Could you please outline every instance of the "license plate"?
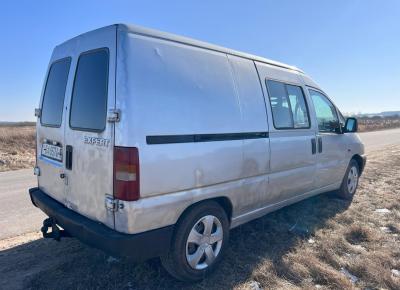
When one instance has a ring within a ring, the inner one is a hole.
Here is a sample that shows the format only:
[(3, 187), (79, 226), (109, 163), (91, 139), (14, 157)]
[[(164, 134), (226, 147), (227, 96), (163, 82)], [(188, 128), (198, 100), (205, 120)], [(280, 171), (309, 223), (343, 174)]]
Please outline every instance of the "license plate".
[(50, 144), (45, 143), (43, 144), (42, 145), (41, 154), (44, 156), (58, 161), (62, 161), (62, 149), (61, 147)]

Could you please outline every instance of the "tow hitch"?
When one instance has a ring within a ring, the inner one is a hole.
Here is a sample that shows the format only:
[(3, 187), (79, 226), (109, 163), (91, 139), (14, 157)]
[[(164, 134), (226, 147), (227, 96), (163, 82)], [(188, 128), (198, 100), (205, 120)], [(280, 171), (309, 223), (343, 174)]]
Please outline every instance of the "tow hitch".
[[(56, 240), (56, 241), (60, 241), (61, 237), (70, 237), (70, 235), (66, 231), (61, 229), (58, 227), (54, 218), (48, 218), (43, 221), (43, 225), (41, 229), (41, 231), (43, 235), (44, 238), (52, 238)], [(48, 232), (49, 228), (51, 228), (51, 232)]]

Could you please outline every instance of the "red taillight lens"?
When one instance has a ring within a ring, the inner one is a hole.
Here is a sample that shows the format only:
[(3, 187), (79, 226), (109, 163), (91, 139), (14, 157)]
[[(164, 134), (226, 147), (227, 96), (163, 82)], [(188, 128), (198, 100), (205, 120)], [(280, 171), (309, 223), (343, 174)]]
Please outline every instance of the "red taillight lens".
[(130, 201), (134, 201), (140, 199), (139, 169), (139, 158), (138, 149), (134, 147), (114, 147), (114, 198), (121, 200)]

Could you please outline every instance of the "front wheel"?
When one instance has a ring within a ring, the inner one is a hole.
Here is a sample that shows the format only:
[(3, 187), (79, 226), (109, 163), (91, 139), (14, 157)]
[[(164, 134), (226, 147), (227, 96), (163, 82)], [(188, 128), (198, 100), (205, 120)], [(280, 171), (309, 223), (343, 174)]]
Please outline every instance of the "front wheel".
[(183, 216), (177, 224), (173, 242), (169, 253), (161, 258), (162, 263), (164, 267), (171, 275), (180, 280), (185, 281), (198, 281), (214, 270), (221, 259), (227, 245), (229, 237), (229, 222), (226, 214), (223, 208), (217, 203), (213, 201), (209, 201), (196, 206)]
[(352, 159), (349, 164), (344, 177), (340, 188), (338, 191), (338, 195), (339, 197), (347, 200), (351, 200), (356, 192), (358, 186), (359, 176), (359, 167), (357, 162), (353, 159)]

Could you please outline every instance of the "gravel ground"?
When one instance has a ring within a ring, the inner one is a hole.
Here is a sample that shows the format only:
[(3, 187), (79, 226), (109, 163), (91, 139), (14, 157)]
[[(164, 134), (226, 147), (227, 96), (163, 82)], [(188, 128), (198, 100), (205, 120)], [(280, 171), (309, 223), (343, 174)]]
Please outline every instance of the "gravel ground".
[(7, 289), (117, 289), (256, 289), (400, 289), (400, 146), (392, 146), (382, 150), (370, 152), (367, 167), (361, 179), (359, 190), (352, 203), (346, 202), (336, 198), (333, 193), (320, 195), (283, 209), (237, 228), (232, 231), (230, 245), (225, 258), (217, 272), (200, 283), (188, 284), (175, 281), (163, 270), (158, 259), (137, 264), (107, 256), (102, 252), (88, 247), (73, 239), (65, 239), (60, 242), (41, 238), (40, 233), (31, 233), (0, 241), (0, 289)]

